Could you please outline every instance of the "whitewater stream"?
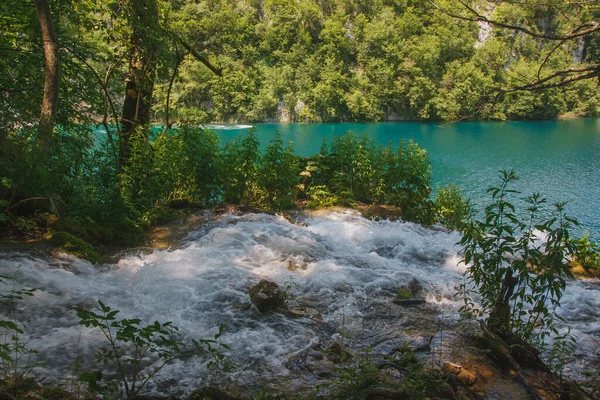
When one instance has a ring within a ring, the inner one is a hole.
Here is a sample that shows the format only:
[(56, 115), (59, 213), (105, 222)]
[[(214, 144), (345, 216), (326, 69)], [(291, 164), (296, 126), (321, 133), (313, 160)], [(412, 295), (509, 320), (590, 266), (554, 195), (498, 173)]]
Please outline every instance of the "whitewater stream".
[[(19, 285), (37, 289), (34, 296), (19, 301), (18, 320), (25, 325), (27, 346), (39, 350), (45, 365), (34, 370), (42, 382), (55, 384), (68, 375), (78, 351), (89, 362), (102, 342), (99, 330), (79, 327), (74, 307), (92, 306), (99, 299), (114, 309), (121, 310), (119, 318), (140, 318), (145, 323), (172, 321), (186, 339), (212, 337), (221, 323), (227, 327), (220, 340), (232, 348), (226, 354), (238, 365), (229, 376), (245, 387), (259, 387), (262, 381), (294, 387), (309, 386), (320, 379), (319, 366), (306, 357), (312, 350), (325, 348), (335, 341), (343, 341), (347, 347), (357, 352), (370, 347), (375, 355), (388, 354), (396, 345), (411, 341), (432, 354), (453, 342), (448, 339), (461, 330), (457, 310), (460, 304), (455, 294), (464, 266), (458, 266), (458, 235), (409, 223), (367, 220), (349, 211), (299, 216), (293, 223), (280, 216), (262, 214), (226, 215), (214, 218), (193, 231), (173, 250), (156, 250), (149, 254), (127, 256), (114, 265), (95, 265), (69, 256), (44, 260), (22, 253), (0, 253), (0, 275), (10, 275), (17, 271)], [(575, 356), (565, 371), (576, 377), (585, 369), (598, 364), (600, 343), (600, 289), (595, 281), (573, 281), (568, 284), (559, 312), (578, 339)], [(189, 392), (206, 384), (206, 358), (189, 357), (169, 364), (150, 382), (149, 389), (155, 393)], [(262, 279), (274, 281), (289, 293), (289, 308), (299, 311), (296, 317), (275, 314), (261, 315), (251, 303), (247, 292)], [(412, 286), (421, 289), (425, 304), (406, 308), (392, 302), (399, 287)]]

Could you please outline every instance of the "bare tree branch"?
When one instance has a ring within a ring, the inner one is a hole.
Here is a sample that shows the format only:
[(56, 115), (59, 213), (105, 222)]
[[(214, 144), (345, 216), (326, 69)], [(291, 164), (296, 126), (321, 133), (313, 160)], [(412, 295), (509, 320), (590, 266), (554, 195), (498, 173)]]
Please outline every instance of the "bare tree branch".
[(207, 57), (206, 57), (195, 49), (193, 46), (188, 43), (174, 32), (171, 33), (177, 42), (178, 42), (195, 58), (203, 64), (215, 74), (218, 76), (222, 76), (222, 69), (218, 68), (211, 64)]
[(503, 28), (522, 32), (533, 37), (549, 40), (558, 41), (563, 41), (585, 36), (600, 31), (600, 23), (596, 21), (588, 21), (578, 26), (568, 34), (564, 35), (550, 35), (539, 33), (522, 26), (509, 24), (491, 19), (481, 14), (462, 0), (457, 0), (472, 16), (467, 16), (451, 12), (439, 6), (431, 0), (428, 1), (434, 8), (451, 17), (472, 22), (485, 22), (492, 25)]

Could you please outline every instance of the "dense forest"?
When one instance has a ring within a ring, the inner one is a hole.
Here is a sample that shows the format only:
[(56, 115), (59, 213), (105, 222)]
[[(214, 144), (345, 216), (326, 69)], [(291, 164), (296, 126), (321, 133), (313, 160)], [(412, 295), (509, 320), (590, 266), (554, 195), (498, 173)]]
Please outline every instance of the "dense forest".
[[(510, 90), (565, 69), (597, 64), (600, 46), (596, 35), (575, 35), (569, 40), (546, 40), (566, 36), (597, 17), (598, 8), (592, 3), (523, 4), (506, 1), (475, 2), (480, 16), (511, 26), (527, 27), (527, 32), (506, 29), (474, 18), (459, 19), (452, 15), (466, 12), (459, 1), (434, 2), (401, 0), (384, 0), (365, 2), (340, 0), (184, 1), (102, 1), (50, 1), (57, 56), (60, 60), (60, 95), (58, 122), (108, 119), (118, 119), (126, 98), (123, 82), (138, 83), (147, 103), (136, 117), (170, 123), (174, 120), (219, 121), (323, 121), (550, 119), (563, 115), (594, 116), (598, 113), (597, 81), (582, 78), (567, 86), (550, 87), (542, 91)], [(8, 0), (1, 5), (0, 64), (0, 126), (11, 126), (36, 120), (41, 102), (45, 70), (41, 33), (34, 3)], [(565, 79), (564, 73), (549, 82)]]
[[(428, 154), (412, 142), (379, 147), (372, 140), (351, 135), (325, 143), (320, 154), (302, 160), (277, 136), (263, 155), (253, 134), (220, 148), (217, 137), (197, 124), (209, 121), (323, 121), (400, 119), (457, 121), (463, 119), (554, 118), (564, 114), (594, 116), (598, 109), (597, 78), (600, 74), (597, 9), (594, 2), (422, 2), (382, 0), (374, 2), (293, 0), (235, 1), (124, 1), (6, 0), (0, 6), (0, 223), (7, 226), (5, 234), (66, 230), (93, 242), (111, 241), (160, 219), (165, 206), (180, 201), (205, 207), (220, 201), (250, 204), (262, 208), (283, 209), (306, 203), (315, 207), (353, 202), (400, 206), (403, 218), (429, 224), (439, 221), (448, 205), (432, 203)], [(440, 194), (457, 209), (465, 208), (456, 187)], [(152, 122), (161, 122), (165, 132), (158, 134), (147, 127)], [(93, 126), (103, 126), (104, 135), (93, 134)], [(98, 226), (112, 227), (100, 233)]]

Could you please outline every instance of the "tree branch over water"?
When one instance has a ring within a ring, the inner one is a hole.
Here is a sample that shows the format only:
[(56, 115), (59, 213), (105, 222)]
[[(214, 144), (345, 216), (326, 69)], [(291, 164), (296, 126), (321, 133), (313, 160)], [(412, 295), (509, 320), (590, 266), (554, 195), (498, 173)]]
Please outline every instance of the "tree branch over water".
[[(522, 91), (540, 91), (567, 86), (576, 82), (589, 79), (600, 78), (600, 63), (583, 64), (575, 62), (570, 66), (552, 71), (543, 76), (542, 71), (548, 64), (551, 58), (559, 48), (568, 43), (585, 38), (600, 32), (600, 22), (593, 20), (575, 22), (573, 27), (568, 29), (568, 33), (558, 34), (553, 34), (539, 31), (533, 27), (525, 25), (504, 22), (486, 15), (475, 8), (464, 0), (456, 0), (458, 10), (441, 6), (433, 0), (428, 0), (433, 7), (442, 13), (456, 19), (472, 22), (483, 23), (504, 30), (519, 32), (536, 39), (552, 42), (556, 42), (548, 52), (538, 67), (535, 79), (529, 78), (523, 79), (523, 84), (519, 84), (497, 89), (493, 104), (497, 102), (504, 94)], [(509, 2), (510, 4), (519, 5), (524, 7), (541, 6), (548, 8), (559, 8), (563, 6), (575, 6), (580, 7), (594, 2), (581, 1), (558, 4), (539, 3), (533, 4), (518, 2)]]

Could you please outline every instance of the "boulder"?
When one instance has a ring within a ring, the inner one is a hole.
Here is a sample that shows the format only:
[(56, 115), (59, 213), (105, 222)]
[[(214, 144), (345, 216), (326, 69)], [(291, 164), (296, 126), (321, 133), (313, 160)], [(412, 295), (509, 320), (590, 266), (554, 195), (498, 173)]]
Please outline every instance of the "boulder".
[(288, 312), (288, 308), (285, 299), (285, 294), (276, 283), (265, 280), (261, 280), (258, 284), (251, 288), (249, 292), (250, 300), (257, 308), (261, 313), (270, 312), (277, 312), (287, 314)]

